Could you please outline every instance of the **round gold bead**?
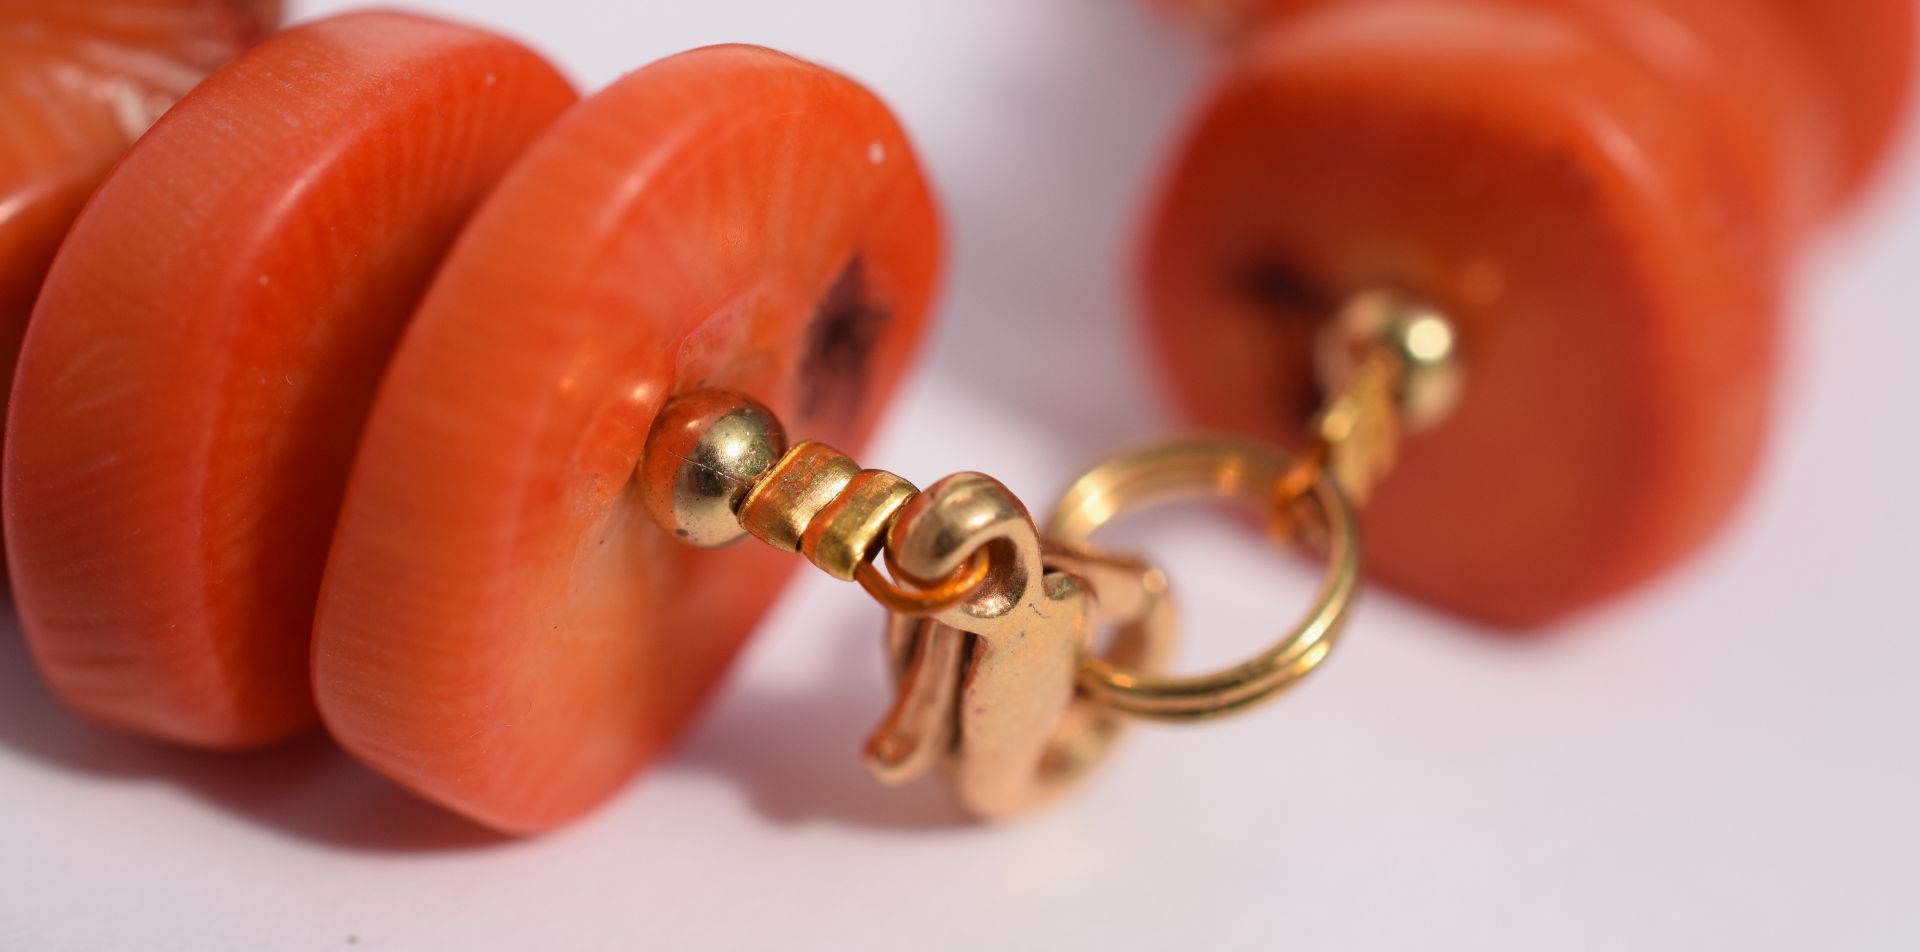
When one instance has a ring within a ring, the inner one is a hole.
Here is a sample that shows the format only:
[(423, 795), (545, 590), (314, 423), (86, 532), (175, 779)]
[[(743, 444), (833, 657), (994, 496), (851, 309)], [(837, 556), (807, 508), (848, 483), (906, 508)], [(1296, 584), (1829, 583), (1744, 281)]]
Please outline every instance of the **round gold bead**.
[(1330, 390), (1338, 388), (1356, 356), (1374, 348), (1384, 349), (1398, 366), (1396, 398), (1400, 426), (1410, 434), (1434, 428), (1454, 411), (1464, 390), (1465, 376), (1458, 331), (1444, 313), (1424, 303), (1391, 291), (1373, 290), (1356, 295), (1341, 308), (1329, 333), (1322, 334), (1317, 359), (1318, 374)]
[(644, 504), (658, 523), (681, 540), (697, 546), (712, 547), (729, 544), (747, 534), (736, 513), (754, 484), (775, 465), (787, 448), (785, 432), (770, 409), (746, 396), (722, 390), (697, 390), (671, 398), (654, 418), (637, 472)]

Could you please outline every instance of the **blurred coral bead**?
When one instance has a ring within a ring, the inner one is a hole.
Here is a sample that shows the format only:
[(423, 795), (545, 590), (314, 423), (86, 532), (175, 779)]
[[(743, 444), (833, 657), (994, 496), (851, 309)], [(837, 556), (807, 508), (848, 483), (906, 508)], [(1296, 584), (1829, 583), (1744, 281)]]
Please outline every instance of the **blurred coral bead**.
[[(1478, 618), (1518, 626), (1550, 621), (1653, 576), (1708, 537), (1746, 486), (1766, 428), (1779, 292), (1796, 250), (1876, 148), (1894, 91), (1847, 105), (1844, 78), (1787, 12), (1838, 22), (1878, 14), (1882, 28), (1907, 25), (1904, 6), (1882, 3), (1801, 9), (1749, 0), (1306, 0), (1227, 2), (1187, 6), (1240, 40), (1177, 158), (1152, 224), (1144, 271), (1151, 328), (1181, 400), (1200, 421), (1294, 439), (1315, 402), (1310, 354), (1315, 328), (1348, 294), (1388, 286), (1436, 303), (1459, 324), (1469, 380), (1460, 410), (1437, 430), (1413, 439), (1369, 510), (1370, 565), (1377, 576), (1428, 600)], [(1906, 62), (1904, 29), (1868, 55)]]
[(9, 390), (21, 334), (49, 262), (70, 223), (108, 168), (148, 126), (201, 78), (278, 26), (281, 3), (273, 0), (0, 0), (0, 171), (0, 395)]
[(22, 346), (5, 447), (5, 526), (17, 606), (33, 655), (60, 698), (97, 720), (151, 736), (203, 746), (242, 747), (277, 740), (315, 723), (307, 669), (313, 606), (349, 466), (371, 398), (395, 341), (465, 217), (525, 146), (575, 99), (565, 80), (526, 47), (481, 31), (405, 14), (357, 13), (304, 24), (273, 36), (205, 80), (163, 116), (107, 176), (54, 261)]

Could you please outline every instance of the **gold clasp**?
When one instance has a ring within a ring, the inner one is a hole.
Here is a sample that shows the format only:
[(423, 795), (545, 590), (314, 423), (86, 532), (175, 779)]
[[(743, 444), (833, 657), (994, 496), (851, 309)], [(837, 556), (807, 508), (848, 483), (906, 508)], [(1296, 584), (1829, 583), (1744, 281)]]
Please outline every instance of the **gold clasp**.
[[(1064, 792), (1102, 756), (1124, 725), (1117, 715), (1075, 691), (1076, 674), (1090, 653), (1092, 630), (1101, 621), (1118, 625), (1109, 656), (1114, 662), (1156, 669), (1171, 653), (1173, 630), (1163, 576), (1142, 564), (1069, 549), (1047, 552), (1026, 508), (1002, 484), (981, 474), (965, 473), (943, 479), (914, 497), (899, 513), (887, 538), (891, 564), (909, 581), (951, 578), (984, 551), (987, 574), (964, 601), (925, 615), (892, 614), (888, 626), (888, 645), (899, 686), (897, 701), (868, 744), (867, 763), (875, 775), (888, 783), (905, 782), (942, 763), (963, 807), (983, 818), (1005, 817), (1034, 808)], [(1108, 609), (1097, 608), (1087, 577), (1106, 585)]]
[[(874, 775), (889, 783), (907, 782), (942, 764), (965, 809), (992, 819), (1034, 809), (1070, 787), (1108, 750), (1129, 719), (1194, 720), (1239, 712), (1277, 695), (1315, 670), (1330, 652), (1358, 587), (1360, 547), (1353, 511), (1335, 479), (1313, 466), (1299, 496), (1282, 492), (1299, 468), (1286, 451), (1257, 440), (1222, 436), (1163, 443), (1107, 461), (1082, 477), (1066, 492), (1041, 536), (1022, 504), (999, 483), (977, 473), (949, 477), (915, 496), (897, 515), (885, 547), (898, 579), (922, 587), (931, 579), (957, 579), (985, 556), (985, 573), (962, 600), (921, 614), (893, 612), (888, 623), (888, 647), (899, 690), (895, 704), (867, 745), (867, 762)], [(1176, 641), (1176, 613), (1164, 575), (1138, 558), (1107, 552), (1088, 542), (1094, 532), (1125, 513), (1177, 498), (1233, 497), (1274, 508), (1272, 525), (1288, 528), (1325, 551), (1328, 566), (1319, 594), (1307, 617), (1270, 648), (1246, 662), (1209, 674), (1179, 678), (1162, 674)], [(1092, 633), (1105, 626), (1114, 632), (1104, 655), (1091, 651)]]

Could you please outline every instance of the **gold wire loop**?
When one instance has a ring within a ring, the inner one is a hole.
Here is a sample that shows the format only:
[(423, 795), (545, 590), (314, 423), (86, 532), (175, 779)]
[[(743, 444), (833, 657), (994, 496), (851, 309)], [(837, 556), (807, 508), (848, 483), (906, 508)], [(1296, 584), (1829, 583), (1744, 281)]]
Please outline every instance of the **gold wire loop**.
[[(871, 561), (861, 563), (855, 571), (855, 579), (867, 593), (892, 614), (907, 616), (919, 616), (937, 613), (965, 602), (988, 577), (991, 559), (984, 547), (977, 551), (950, 576), (933, 587), (909, 590), (883, 576)], [(883, 550), (889, 573), (896, 579), (911, 579), (896, 564), (891, 547)]]
[[(1069, 544), (1080, 543), (1121, 514), (1184, 498), (1238, 498), (1264, 507), (1276, 526), (1291, 526), (1299, 515), (1311, 516), (1324, 537), (1325, 575), (1309, 614), (1274, 645), (1248, 661), (1210, 673), (1192, 676), (1164, 676), (1124, 667), (1097, 657), (1086, 658), (1077, 677), (1080, 691), (1111, 709), (1143, 718), (1176, 721), (1216, 717), (1245, 710), (1274, 697), (1316, 669), (1332, 648), (1358, 589), (1361, 547), (1354, 510), (1338, 484), (1308, 458), (1304, 467), (1278, 446), (1247, 438), (1214, 435), (1160, 444), (1109, 459), (1085, 474), (1064, 493), (1043, 530), (1045, 537)], [(1296, 487), (1310, 473), (1310, 485)]]

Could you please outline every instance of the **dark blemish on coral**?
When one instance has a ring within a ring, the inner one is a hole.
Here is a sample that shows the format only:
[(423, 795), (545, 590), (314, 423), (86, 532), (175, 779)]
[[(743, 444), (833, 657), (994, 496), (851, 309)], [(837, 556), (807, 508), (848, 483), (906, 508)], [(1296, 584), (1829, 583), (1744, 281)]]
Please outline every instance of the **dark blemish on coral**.
[[(1330, 318), (1339, 304), (1339, 293), (1308, 276), (1305, 271), (1277, 257), (1264, 256), (1241, 267), (1229, 276), (1234, 292), (1252, 304), (1252, 311), (1261, 320), (1269, 322), (1285, 337), (1297, 340), (1298, 353), (1311, 353), (1312, 343), (1324, 321)], [(1285, 374), (1273, 383), (1291, 404), (1302, 407), (1314, 407), (1320, 398), (1318, 385), (1312, 372)]]
[(845, 421), (855, 416), (867, 387), (872, 356), (890, 316), (890, 310), (871, 299), (865, 276), (863, 257), (856, 253), (844, 266), (817, 305), (809, 326), (799, 375), (797, 401), (802, 416), (812, 420)]
[(1233, 279), (1237, 290), (1261, 308), (1277, 317), (1317, 322), (1334, 308), (1334, 295), (1299, 269), (1277, 259), (1266, 256), (1238, 269)]

